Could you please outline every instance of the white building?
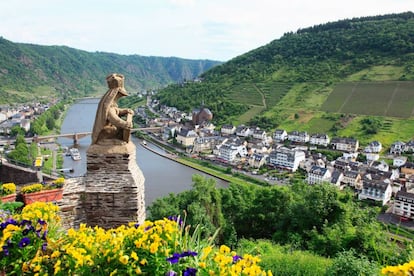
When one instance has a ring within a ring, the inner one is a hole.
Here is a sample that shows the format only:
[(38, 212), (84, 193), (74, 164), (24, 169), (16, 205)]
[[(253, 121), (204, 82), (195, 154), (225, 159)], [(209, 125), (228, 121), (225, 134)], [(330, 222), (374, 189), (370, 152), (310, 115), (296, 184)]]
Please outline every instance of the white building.
[(331, 142), (332, 147), (335, 149), (340, 151), (355, 152), (358, 150), (359, 145), (359, 141), (353, 138), (333, 138)]
[(394, 156), (393, 162), (393, 166), (398, 167), (402, 166), (406, 163), (408, 158), (405, 156), (396, 156), (395, 158)]
[(273, 135), (273, 140), (274, 138), (275, 142), (282, 142), (286, 140), (288, 136), (287, 132), (284, 130), (280, 129), (276, 129)]
[(325, 147), (329, 145), (330, 141), (330, 139), (328, 135), (326, 134), (312, 134), (310, 137), (309, 143), (313, 145), (318, 145), (325, 146)]
[(226, 136), (235, 134), (236, 131), (236, 127), (232, 125), (223, 125), (221, 128), (221, 134), (224, 136)]
[(328, 182), (329, 183), (331, 179), (331, 175), (330, 171), (326, 168), (321, 167), (317, 166), (312, 166), (312, 167), (308, 173), (307, 180), (308, 184), (320, 184), (324, 182)]
[(287, 139), (290, 141), (300, 143), (304, 143), (309, 142), (310, 137), (309, 136), (307, 133), (308, 132), (293, 131), (291, 132), (289, 132), (288, 135)]
[(378, 141), (372, 141), (365, 147), (364, 152), (367, 153), (379, 153), (382, 149), (382, 144)]
[(245, 157), (247, 154), (247, 150), (245, 146), (246, 145), (240, 145), (232, 143), (228, 144), (226, 143), (222, 145), (221, 145), (219, 149), (219, 153), (218, 157), (223, 161), (228, 162), (232, 162), (236, 160), (238, 156), (241, 157)]
[(392, 193), (392, 189), (391, 184), (387, 181), (379, 181), (363, 180), (363, 187), (361, 191), (358, 196), (359, 201), (360, 200), (369, 199), (376, 201), (381, 202), (382, 205), (385, 205), (391, 198)]
[(263, 166), (266, 162), (266, 155), (258, 153), (253, 153), (250, 157), (248, 161), (250, 167), (257, 168), (259, 168)]
[(401, 141), (397, 141), (393, 143), (390, 148), (390, 154), (400, 154), (405, 152), (405, 145), (407, 145), (403, 142)]
[(254, 130), (252, 135), (253, 137), (254, 138), (260, 140), (267, 140), (267, 135), (265, 131), (257, 128), (257, 129)]
[(299, 165), (300, 162), (305, 160), (305, 152), (292, 150), (285, 148), (280, 148), (271, 152), (269, 156), (269, 164), (278, 167), (291, 170), (293, 172), (294, 172), (298, 169)]
[(248, 127), (244, 125), (241, 125), (236, 128), (236, 135), (242, 137), (247, 137), (252, 135), (253, 131), (254, 130), (252, 130)]
[(178, 143), (186, 147), (188, 147), (193, 146), (194, 142), (194, 141), (198, 136), (196, 132), (195, 131), (183, 128), (181, 128), (181, 129), (177, 134), (177, 138), (176, 136), (177, 143)]
[(395, 196), (393, 209), (393, 213), (397, 215), (413, 219), (414, 217), (414, 194), (409, 192), (403, 191), (398, 191)]

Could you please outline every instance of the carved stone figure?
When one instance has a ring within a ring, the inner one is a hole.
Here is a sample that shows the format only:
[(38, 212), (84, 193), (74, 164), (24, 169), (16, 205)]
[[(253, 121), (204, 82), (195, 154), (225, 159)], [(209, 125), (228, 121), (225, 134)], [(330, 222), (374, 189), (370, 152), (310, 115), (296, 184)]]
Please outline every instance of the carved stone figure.
[[(124, 75), (114, 73), (106, 77), (106, 79), (109, 89), (99, 102), (96, 114), (95, 121), (92, 133), (92, 144), (105, 145), (119, 145), (129, 142), (130, 130), (132, 127), (132, 120), (133, 110), (118, 108), (117, 100), (120, 98), (128, 95), (124, 87)], [(121, 117), (127, 117), (124, 119)]]

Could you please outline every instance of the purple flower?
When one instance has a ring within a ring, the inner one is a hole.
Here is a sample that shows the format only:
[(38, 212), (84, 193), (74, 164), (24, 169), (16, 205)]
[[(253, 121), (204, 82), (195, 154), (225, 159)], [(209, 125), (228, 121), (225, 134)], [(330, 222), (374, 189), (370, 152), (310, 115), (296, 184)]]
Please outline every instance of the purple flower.
[(238, 261), (242, 259), (242, 257), (237, 255), (233, 256), (233, 263), (237, 263)]
[(25, 237), (21, 239), (18, 245), (21, 249), (22, 248), (30, 244), (30, 239), (27, 237)]
[(168, 216), (168, 218), (169, 220), (177, 222), (180, 226), (184, 223), (183, 222), (182, 219), (178, 216)]
[(177, 276), (177, 273), (173, 271), (169, 271), (164, 275), (167, 276)]
[(180, 258), (191, 256), (197, 256), (198, 253), (193, 251), (184, 251), (184, 252), (180, 254), (181, 253), (173, 253), (173, 256), (166, 259), (168, 261), (172, 264), (178, 263)]
[(45, 225), (46, 223), (47, 222), (41, 219), (38, 219), (38, 223), (41, 225)]
[(41, 249), (42, 247), (42, 251), (46, 251), (48, 243), (47, 245), (47, 242), (45, 242), (43, 243)]
[(49, 231), (45, 230), (42, 236), (42, 239), (45, 240), (46, 240), (46, 237), (48, 232)]
[(138, 227), (139, 229), (140, 224), (139, 223), (135, 223), (134, 227), (137, 229)]
[(186, 251), (182, 253), (181, 256), (182, 257), (193, 256), (197, 256), (197, 252), (191, 251)]
[(195, 268), (186, 268), (188, 269), (184, 270), (182, 275), (185, 276), (195, 276), (197, 271), (197, 269)]
[(181, 257), (182, 256), (178, 253), (173, 253), (173, 256), (166, 259), (168, 261), (172, 264), (178, 263), (178, 262)]
[(3, 253), (5, 256), (9, 256), (10, 252), (9, 254), (8, 246), (3, 246)]

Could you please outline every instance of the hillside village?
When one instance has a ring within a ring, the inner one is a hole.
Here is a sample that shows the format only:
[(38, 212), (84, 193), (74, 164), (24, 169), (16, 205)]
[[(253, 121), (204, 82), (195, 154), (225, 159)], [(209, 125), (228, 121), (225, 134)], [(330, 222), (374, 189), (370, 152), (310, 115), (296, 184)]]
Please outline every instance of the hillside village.
[[(160, 117), (153, 119), (147, 118), (144, 108), (138, 108), (137, 114), (147, 119), (147, 125), (162, 127), (162, 131), (157, 138), (166, 141), (174, 141), (176, 145), (182, 147), (192, 157), (205, 159), (249, 173), (255, 174), (268, 171), (277, 171), (281, 174), (265, 173), (268, 183), (283, 183), (283, 176), (300, 171), (306, 175), (306, 182), (313, 185), (327, 182), (341, 189), (348, 187), (354, 191), (359, 200), (370, 200), (382, 205), (392, 204), (392, 212), (405, 218), (414, 218), (414, 163), (410, 162), (409, 156), (414, 152), (414, 141), (395, 141), (389, 149), (384, 149), (380, 141), (372, 141), (362, 149), (357, 139), (346, 137), (331, 137), (323, 133), (310, 134), (306, 132), (298, 130), (288, 132), (282, 129), (277, 129), (271, 134), (257, 127), (242, 125), (223, 125), (219, 131), (211, 124), (212, 112), (207, 108), (195, 109), (190, 115), (178, 110), (174, 107), (158, 106)], [(330, 160), (320, 151), (333, 152), (336, 158)], [(154, 99), (151, 104), (152, 109), (157, 109), (158, 102)], [(385, 152), (387, 161), (379, 157)]]

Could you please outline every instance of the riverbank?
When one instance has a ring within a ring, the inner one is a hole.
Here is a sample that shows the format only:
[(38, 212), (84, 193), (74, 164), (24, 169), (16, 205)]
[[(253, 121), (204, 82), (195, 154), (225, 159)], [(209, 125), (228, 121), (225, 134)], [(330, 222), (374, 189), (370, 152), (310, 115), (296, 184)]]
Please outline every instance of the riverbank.
[[(164, 154), (153, 149), (147, 145), (141, 142), (141, 146), (146, 149), (160, 156), (181, 164), (196, 170), (230, 183), (241, 184), (255, 184), (264, 186), (268, 186), (269, 184), (265, 182), (259, 180), (253, 179), (249, 181), (251, 179), (245, 179), (251, 177), (244, 175), (244, 177), (242, 178), (232, 175), (224, 173), (213, 168), (207, 167), (199, 164), (193, 161), (188, 158), (179, 157), (178, 155), (169, 153)], [(163, 146), (158, 146), (161, 147)]]

